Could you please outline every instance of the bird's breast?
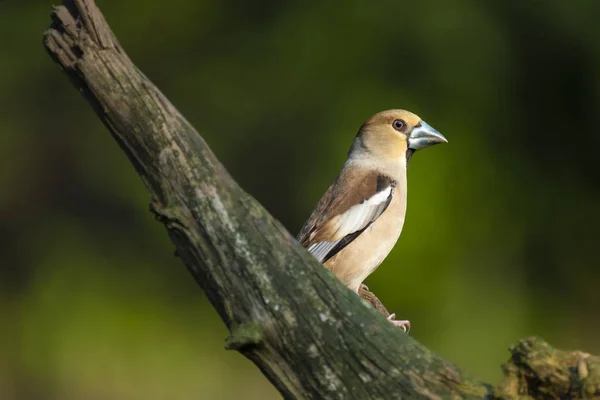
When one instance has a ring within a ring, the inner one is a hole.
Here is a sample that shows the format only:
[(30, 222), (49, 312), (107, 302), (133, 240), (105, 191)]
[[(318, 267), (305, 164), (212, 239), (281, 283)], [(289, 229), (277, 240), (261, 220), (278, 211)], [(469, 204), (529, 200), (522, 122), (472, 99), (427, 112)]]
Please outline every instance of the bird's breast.
[(396, 188), (389, 206), (379, 218), (375, 221), (349, 245), (324, 264), (330, 270), (351, 289), (357, 291), (360, 285), (382, 262), (392, 250), (400, 235), (403, 227), (406, 211), (406, 194), (401, 188)]

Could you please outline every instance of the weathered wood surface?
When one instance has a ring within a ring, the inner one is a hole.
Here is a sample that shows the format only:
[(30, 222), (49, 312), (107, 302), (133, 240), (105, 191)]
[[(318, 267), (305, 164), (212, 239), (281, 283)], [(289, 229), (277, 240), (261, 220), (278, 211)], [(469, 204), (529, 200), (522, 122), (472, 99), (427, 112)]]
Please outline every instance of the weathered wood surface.
[[(231, 332), (226, 347), (237, 350), (254, 362), (286, 398), (295, 399), (496, 398), (511, 398), (521, 395), (545, 393), (547, 398), (560, 390), (568, 399), (595, 395), (598, 379), (598, 364), (596, 358), (557, 352), (536, 341), (523, 342), (506, 368), (507, 379), (496, 389), (470, 377), (457, 367), (438, 357), (388, 322), (368, 304), (343, 286), (300, 246), (286, 230), (234, 182), (198, 133), (129, 59), (92, 0), (66, 0), (52, 11), (53, 24), (44, 36), (44, 44), (49, 53), (91, 105), (133, 164), (151, 194), (151, 210), (165, 226), (178, 254), (201, 287)], [(384, 314), (386, 308), (367, 292), (365, 297)], [(550, 360), (548, 367), (536, 368)]]

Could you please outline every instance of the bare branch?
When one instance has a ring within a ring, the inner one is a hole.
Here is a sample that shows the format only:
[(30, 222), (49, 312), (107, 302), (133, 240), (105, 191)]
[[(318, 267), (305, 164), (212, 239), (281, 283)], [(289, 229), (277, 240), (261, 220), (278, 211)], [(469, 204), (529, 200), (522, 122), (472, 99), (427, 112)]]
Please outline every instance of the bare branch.
[[(133, 164), (152, 196), (151, 210), (166, 227), (178, 253), (231, 332), (226, 348), (237, 350), (254, 362), (286, 398), (392, 399), (397, 398), (493, 398), (491, 387), (469, 377), (457, 367), (435, 355), (393, 326), (369, 304), (344, 287), (295, 241), (288, 232), (232, 180), (202, 138), (156, 87), (134, 65), (123, 50), (93, 0), (67, 0), (52, 12), (53, 24), (44, 36), (44, 44), (49, 53), (91, 105)], [(512, 395), (532, 386), (532, 379), (516, 365), (507, 367), (508, 376), (500, 392)], [(587, 364), (579, 370), (583, 382), (598, 371)], [(361, 294), (383, 313), (386, 308), (367, 292)]]

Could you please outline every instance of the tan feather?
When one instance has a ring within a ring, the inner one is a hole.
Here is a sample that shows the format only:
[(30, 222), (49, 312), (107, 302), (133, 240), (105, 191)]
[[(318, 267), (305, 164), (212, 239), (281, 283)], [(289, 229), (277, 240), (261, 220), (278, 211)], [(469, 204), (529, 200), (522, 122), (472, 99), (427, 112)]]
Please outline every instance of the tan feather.
[(345, 168), (334, 184), (329, 189), (318, 204), (313, 213), (298, 235), (298, 239), (319, 261), (324, 262), (349, 244), (384, 212), (391, 199), (394, 183), (391, 179), (380, 174), (376, 171), (354, 168)]

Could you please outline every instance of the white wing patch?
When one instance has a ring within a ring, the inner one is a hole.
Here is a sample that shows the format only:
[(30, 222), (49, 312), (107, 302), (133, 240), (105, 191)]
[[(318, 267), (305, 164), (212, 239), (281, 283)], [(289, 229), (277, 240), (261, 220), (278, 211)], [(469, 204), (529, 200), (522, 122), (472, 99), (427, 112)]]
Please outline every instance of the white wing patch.
[(316, 258), (321, 262), (322, 262), (330, 251), (338, 244), (339, 240), (334, 242), (327, 242), (325, 241), (316, 243), (308, 247), (308, 251)]
[(332, 250), (343, 240), (349, 235), (359, 232), (366, 228), (378, 218), (385, 210), (389, 202), (393, 190), (392, 186), (388, 186), (363, 202), (350, 208), (344, 213), (335, 217), (331, 222), (336, 226), (333, 237), (339, 239), (332, 242), (326, 241), (315, 243), (308, 247), (308, 251), (321, 262), (324, 262)]

